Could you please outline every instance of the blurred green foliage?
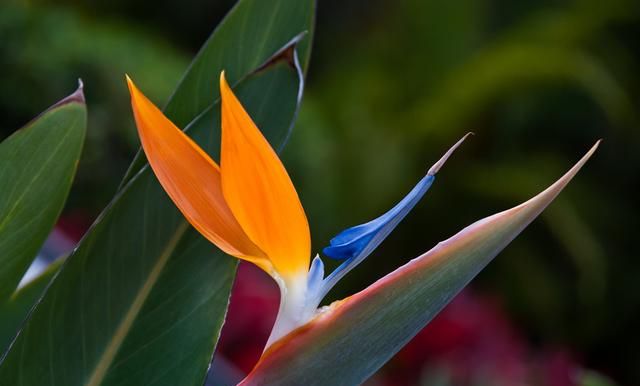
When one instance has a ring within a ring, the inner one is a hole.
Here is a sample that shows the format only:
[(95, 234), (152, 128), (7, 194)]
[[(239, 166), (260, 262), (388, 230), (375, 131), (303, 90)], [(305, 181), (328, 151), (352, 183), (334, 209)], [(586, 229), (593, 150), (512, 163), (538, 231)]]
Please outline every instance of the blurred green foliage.
[(71, 92), (79, 77), (85, 82), (89, 114), (89, 127), (86, 144), (75, 189), (71, 192), (71, 200), (81, 207), (89, 209), (93, 214), (97, 214), (111, 197), (131, 158), (132, 151), (137, 145), (137, 138), (130, 116), (130, 109), (124, 74), (128, 73), (149, 86), (148, 94), (155, 98), (165, 97), (174, 87), (188, 62), (188, 56), (167, 44), (166, 40), (136, 26), (114, 21), (101, 21), (89, 19), (69, 9), (42, 7), (32, 5), (4, 3), (0, 6), (0, 83), (2, 87), (0, 94), (0, 140), (60, 97)]
[[(332, 296), (336, 297), (356, 291), (477, 219), (526, 199), (554, 180), (598, 138), (604, 138), (600, 151), (556, 203), (481, 275), (475, 288), (501, 296), (517, 323), (527, 329), (533, 342), (570, 346), (588, 366), (604, 371), (625, 384), (640, 383), (640, 336), (634, 329), (640, 322), (640, 293), (636, 285), (640, 271), (635, 235), (639, 222), (640, 162), (638, 123), (640, 91), (640, 4), (636, 1), (556, 1), (458, 0), (349, 1), (325, 0), (319, 3), (317, 33), (303, 109), (284, 156), (309, 217), (316, 251), (339, 229), (376, 217), (405, 193), (447, 147), (468, 130), (476, 133), (446, 165), (426, 198), (370, 260), (357, 269)], [(73, 86), (78, 75), (85, 80), (89, 111), (89, 140), (69, 208), (95, 215), (112, 195), (137, 145), (122, 74), (128, 72), (146, 86), (152, 99), (162, 105), (186, 66), (186, 61), (233, 2), (182, 1), (179, 6), (170, 1), (65, 1), (8, 2), (0, 4), (0, 128), (17, 127)]]

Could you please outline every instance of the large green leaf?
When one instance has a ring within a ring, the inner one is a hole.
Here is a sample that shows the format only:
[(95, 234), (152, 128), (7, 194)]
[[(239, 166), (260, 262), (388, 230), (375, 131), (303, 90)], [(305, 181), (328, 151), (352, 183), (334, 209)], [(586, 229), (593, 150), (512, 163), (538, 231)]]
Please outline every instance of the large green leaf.
[(13, 134), (0, 144), (0, 302), (5, 302), (14, 291), (53, 227), (63, 207), (74, 176), (84, 140), (86, 128), (86, 109), (81, 87), (75, 93), (57, 103), (24, 127)]
[[(69, 258), (24, 327), (0, 366), (0, 385), (41, 385), (43, 380), (60, 385), (202, 385), (223, 323), (237, 261), (221, 252), (190, 228), (161, 188), (149, 167), (145, 166), (122, 188)], [(235, 91), (268, 139), (285, 138), (299, 105), (303, 74), (297, 63), (294, 46), (288, 46), (266, 65), (240, 82)], [(215, 102), (197, 116), (187, 129), (191, 137), (215, 157), (218, 152), (220, 133), (219, 105)]]
[(362, 383), (385, 363), (428, 323), (440, 310), (541, 212), (555, 198), (595, 151), (597, 143), (573, 168), (546, 190), (521, 205), (481, 220), (467, 227), (454, 236), (380, 280), (361, 292), (330, 306), (311, 321), (288, 335), (268, 349), (252, 372), (240, 385), (246, 386), (253, 385), (356, 385)]
[[(311, 34), (315, 15), (315, 0), (273, 0), (269, 1), (253, 0), (240, 0), (218, 26), (202, 48), (188, 69), (164, 110), (165, 114), (179, 127), (184, 127), (210, 106), (212, 101), (219, 99), (218, 78), (221, 71), (225, 70), (229, 84), (233, 85), (246, 77), (259, 66), (265, 63), (276, 51), (285, 46), (304, 32)], [(299, 41), (299, 48), (301, 67), (306, 70), (310, 54), (310, 46), (311, 40), (310, 36)], [(124, 179), (123, 185), (146, 163), (142, 152), (138, 152)]]

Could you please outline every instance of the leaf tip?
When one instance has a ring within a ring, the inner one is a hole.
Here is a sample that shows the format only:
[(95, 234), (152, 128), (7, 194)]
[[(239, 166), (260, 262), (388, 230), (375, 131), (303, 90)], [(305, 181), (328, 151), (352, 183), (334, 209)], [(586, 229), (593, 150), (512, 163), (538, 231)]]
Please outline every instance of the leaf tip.
[(83, 105), (86, 105), (84, 93), (84, 84), (80, 78), (78, 78), (78, 86), (76, 90), (71, 94), (55, 103), (36, 117), (35, 119), (40, 116), (52, 110), (69, 104), (76, 103)]
[(78, 84), (77, 88), (73, 93), (61, 100), (53, 106), (51, 108), (59, 107), (66, 104), (75, 103), (86, 104), (85, 100), (84, 91), (84, 84), (82, 79), (78, 78)]
[(76, 91), (73, 93), (68, 97), (67, 96), (68, 102), (75, 102), (85, 104), (84, 88), (84, 84), (81, 78), (78, 78), (78, 85)]
[(299, 66), (296, 50), (297, 46), (309, 33), (306, 29), (295, 36), (280, 49), (277, 51), (262, 64), (255, 69), (252, 73), (257, 73), (280, 62), (284, 62), (293, 68), (297, 70)]

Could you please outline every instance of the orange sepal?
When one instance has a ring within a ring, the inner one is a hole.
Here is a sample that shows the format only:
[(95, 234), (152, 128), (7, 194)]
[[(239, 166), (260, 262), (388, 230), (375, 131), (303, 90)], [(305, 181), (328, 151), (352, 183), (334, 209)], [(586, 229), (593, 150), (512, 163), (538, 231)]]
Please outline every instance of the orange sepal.
[(227, 203), (235, 217), (251, 240), (264, 251), (278, 273), (285, 276), (308, 271), (310, 256), (310, 234), (307, 219), (295, 189), (282, 163), (273, 149), (252, 120), (230, 88), (222, 72), (220, 79), (220, 88), (222, 104), (222, 133), (221, 156), (222, 190)]
[(178, 128), (150, 101), (140, 92), (128, 76), (127, 77), (133, 111), (143, 149), (151, 166), (161, 185), (188, 221), (206, 238), (228, 254), (251, 261), (269, 273), (273, 268), (261, 250), (249, 238), (233, 215), (225, 200), (222, 192), (220, 168), (200, 147)]

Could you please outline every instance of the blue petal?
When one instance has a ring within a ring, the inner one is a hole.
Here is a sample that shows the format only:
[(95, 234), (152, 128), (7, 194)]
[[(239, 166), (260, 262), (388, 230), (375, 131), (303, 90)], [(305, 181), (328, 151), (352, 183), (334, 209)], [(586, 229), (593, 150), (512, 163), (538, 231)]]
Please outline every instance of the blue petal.
[(422, 198), (433, 182), (435, 178), (433, 174), (427, 174), (399, 203), (386, 213), (379, 217), (366, 223), (346, 229), (331, 239), (329, 246), (323, 249), (324, 254), (332, 258), (344, 261), (325, 279), (318, 282), (318, 277), (324, 273), (321, 260), (317, 257), (313, 260), (308, 279), (309, 296), (315, 304), (319, 303), (326, 294), (343, 276), (366, 258), (391, 232)]
[(435, 177), (432, 175), (426, 175), (398, 204), (386, 213), (376, 219), (366, 223), (346, 229), (330, 240), (330, 246), (323, 248), (324, 254), (332, 258), (340, 260), (356, 258), (363, 259), (363, 251), (367, 255), (375, 249), (390, 233), (398, 224), (414, 207), (424, 195), (433, 182)]
[[(416, 185), (399, 203), (386, 213), (379, 217), (366, 223), (346, 229), (330, 240), (330, 245), (323, 249), (324, 254), (334, 259), (345, 261), (337, 268), (326, 278), (322, 282), (313, 295), (319, 302), (326, 294), (345, 274), (356, 266), (375, 250), (399, 223), (416, 205), (430, 187), (435, 179), (435, 175), (453, 152), (471, 133), (468, 133), (447, 151), (429, 170), (427, 174)], [(317, 272), (319, 269), (312, 267), (312, 271)], [(318, 264), (314, 259), (314, 266)]]

